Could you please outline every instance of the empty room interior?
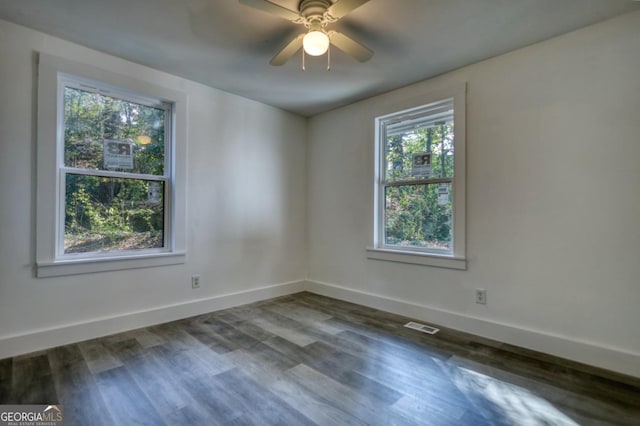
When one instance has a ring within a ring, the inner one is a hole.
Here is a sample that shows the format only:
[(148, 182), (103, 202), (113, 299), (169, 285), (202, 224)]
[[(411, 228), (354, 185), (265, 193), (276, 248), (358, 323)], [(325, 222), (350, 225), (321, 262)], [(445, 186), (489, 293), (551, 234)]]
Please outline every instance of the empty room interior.
[(639, 425), (640, 415), (640, 2), (631, 0), (182, 0), (0, 0), (0, 425), (28, 419), (27, 409), (54, 425), (200, 424), (597, 425)]

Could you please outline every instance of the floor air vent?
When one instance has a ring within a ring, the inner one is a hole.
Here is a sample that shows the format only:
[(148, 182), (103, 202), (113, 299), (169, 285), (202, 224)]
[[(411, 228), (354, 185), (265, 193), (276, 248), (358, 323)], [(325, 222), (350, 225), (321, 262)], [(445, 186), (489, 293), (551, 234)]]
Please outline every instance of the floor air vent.
[(409, 328), (413, 329), (429, 334), (435, 334), (440, 330), (437, 328), (418, 323), (414, 322), (409, 322), (403, 326)]

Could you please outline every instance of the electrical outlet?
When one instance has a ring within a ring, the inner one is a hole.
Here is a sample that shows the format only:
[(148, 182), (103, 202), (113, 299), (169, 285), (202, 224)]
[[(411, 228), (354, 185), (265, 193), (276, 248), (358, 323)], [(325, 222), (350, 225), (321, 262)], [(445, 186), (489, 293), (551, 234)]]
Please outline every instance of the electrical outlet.
[(191, 279), (192, 289), (194, 289), (200, 288), (200, 275), (192, 275), (192, 281)]
[(476, 303), (486, 305), (487, 303), (487, 297), (486, 290), (484, 289), (476, 289)]

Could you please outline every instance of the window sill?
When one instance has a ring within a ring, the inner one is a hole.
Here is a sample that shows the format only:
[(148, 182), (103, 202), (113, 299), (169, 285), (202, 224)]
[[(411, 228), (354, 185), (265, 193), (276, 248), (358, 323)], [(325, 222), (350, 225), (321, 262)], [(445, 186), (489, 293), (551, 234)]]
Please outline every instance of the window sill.
[(112, 271), (172, 265), (185, 263), (186, 256), (184, 252), (174, 252), (170, 253), (161, 253), (145, 254), (122, 257), (111, 257), (72, 259), (59, 260), (50, 262), (37, 262), (37, 277), (50, 277)]
[(377, 248), (367, 247), (367, 258), (369, 259), (428, 266), (462, 270), (467, 270), (467, 263), (465, 258), (441, 255), (431, 253)]

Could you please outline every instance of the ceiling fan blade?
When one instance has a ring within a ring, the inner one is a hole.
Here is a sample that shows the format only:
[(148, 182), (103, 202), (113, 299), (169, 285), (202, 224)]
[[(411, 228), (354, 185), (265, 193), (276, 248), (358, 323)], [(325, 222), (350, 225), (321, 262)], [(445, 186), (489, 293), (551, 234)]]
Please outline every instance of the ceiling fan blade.
[(368, 2), (370, 0), (339, 0), (327, 9), (327, 14), (333, 18), (337, 20), (354, 10), (360, 6)]
[(267, 0), (238, 0), (241, 4), (257, 9), (261, 10), (288, 20), (292, 21), (296, 21), (301, 18), (298, 13), (278, 5)]
[(331, 43), (339, 49), (353, 57), (360, 62), (366, 62), (372, 57), (374, 52), (362, 44), (339, 32), (335, 31), (330, 31), (328, 34)]
[(305, 35), (304, 33), (296, 37), (290, 42), (271, 59), (270, 64), (274, 66), (279, 66), (285, 64), (303, 45), (303, 39)]

